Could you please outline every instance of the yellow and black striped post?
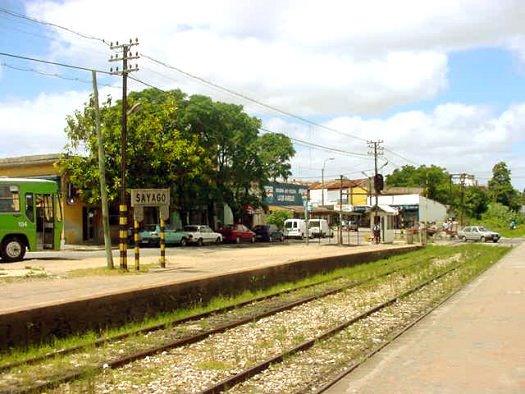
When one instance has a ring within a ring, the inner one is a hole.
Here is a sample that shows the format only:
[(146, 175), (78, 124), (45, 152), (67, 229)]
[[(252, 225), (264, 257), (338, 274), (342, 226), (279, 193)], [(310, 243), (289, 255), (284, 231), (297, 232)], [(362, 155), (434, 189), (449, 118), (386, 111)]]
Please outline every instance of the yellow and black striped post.
[(139, 221), (135, 219), (134, 222), (134, 248), (135, 266), (135, 270), (138, 271), (140, 270), (140, 264), (139, 260), (140, 256), (139, 239)]
[(160, 218), (160, 254), (161, 252), (160, 258), (160, 262), (161, 268), (165, 268), (166, 267), (165, 256), (165, 224), (164, 219)]
[(127, 205), (122, 204), (119, 206), (120, 220), (119, 218), (120, 230), (120, 243), (119, 247), (120, 251), (120, 269), (127, 270)]

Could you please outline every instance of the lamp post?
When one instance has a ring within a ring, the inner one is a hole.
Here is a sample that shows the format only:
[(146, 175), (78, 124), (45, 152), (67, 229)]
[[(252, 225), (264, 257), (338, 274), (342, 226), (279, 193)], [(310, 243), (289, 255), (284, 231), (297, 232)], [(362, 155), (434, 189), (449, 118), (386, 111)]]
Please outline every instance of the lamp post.
[(321, 206), (325, 207), (324, 206), (324, 173), (326, 162), (331, 160), (335, 160), (334, 156), (329, 158), (325, 159), (323, 163), (322, 170), (322, 190), (321, 188), (322, 194), (322, 201)]

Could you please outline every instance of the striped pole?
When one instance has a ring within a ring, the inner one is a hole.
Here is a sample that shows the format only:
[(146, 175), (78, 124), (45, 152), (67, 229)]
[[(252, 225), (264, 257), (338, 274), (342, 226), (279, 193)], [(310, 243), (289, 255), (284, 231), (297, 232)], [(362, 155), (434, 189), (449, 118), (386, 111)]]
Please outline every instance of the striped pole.
[(127, 270), (127, 205), (121, 204), (119, 207), (119, 212), (120, 216), (119, 220), (120, 228), (120, 243), (119, 247), (120, 251), (120, 269)]
[(161, 252), (160, 258), (160, 262), (161, 268), (165, 268), (166, 267), (165, 256), (165, 226), (164, 219), (160, 218), (160, 254)]
[(139, 259), (140, 255), (139, 242), (139, 224), (138, 220), (134, 220), (134, 246), (135, 266), (135, 270), (138, 271), (140, 270), (140, 264)]

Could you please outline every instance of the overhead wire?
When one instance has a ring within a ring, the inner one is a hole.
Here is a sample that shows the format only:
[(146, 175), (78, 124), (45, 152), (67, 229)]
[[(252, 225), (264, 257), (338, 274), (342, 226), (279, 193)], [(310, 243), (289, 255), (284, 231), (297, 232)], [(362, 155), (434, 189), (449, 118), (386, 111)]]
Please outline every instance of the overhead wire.
[[(244, 94), (240, 93), (198, 76), (145, 54), (141, 53), (141, 56), (155, 63), (164, 67), (175, 71), (191, 79), (250, 102), (289, 117), (319, 128), (323, 129), (348, 137), (365, 142), (368, 140), (318, 123), (268, 104)], [(86, 39), (99, 41), (109, 46), (108, 41), (102, 38), (80, 32), (76, 30), (57, 24), (30, 17), (0, 6), (0, 11), (8, 15), (25, 20), (62, 30)], [(28, 57), (14, 55), (0, 52), (0, 55), (15, 57), (21, 59), (35, 61), (48, 64), (88, 71), (92, 71), (92, 69), (78, 66), (67, 65), (63, 63), (47, 61)], [(329, 147), (315, 146), (319, 144), (310, 143), (295, 139), (299, 143), (308, 144), (308, 146), (336, 153), (341, 150)], [(418, 164), (389, 149), (385, 148), (390, 153), (410, 163)], [(132, 76), (128, 76), (132, 79), (146, 86), (159, 89), (153, 85)], [(367, 156), (364, 154), (359, 154), (351, 152), (340, 152), (338, 153), (352, 155), (360, 157)], [(94, 70), (100, 73), (111, 75), (111, 73), (98, 70)]]

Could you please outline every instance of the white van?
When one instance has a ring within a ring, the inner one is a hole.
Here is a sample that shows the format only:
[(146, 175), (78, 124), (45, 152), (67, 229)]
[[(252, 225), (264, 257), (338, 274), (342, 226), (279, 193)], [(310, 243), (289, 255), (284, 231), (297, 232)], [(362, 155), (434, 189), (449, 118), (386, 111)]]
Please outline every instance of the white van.
[(306, 224), (305, 220), (301, 219), (287, 219), (284, 223), (284, 234), (285, 238), (296, 238), (303, 239), (306, 235)]
[(323, 238), (327, 236), (330, 237), (332, 236), (332, 230), (329, 228), (328, 223), (326, 219), (310, 219), (308, 222), (308, 227), (310, 236), (312, 237), (316, 237)]

